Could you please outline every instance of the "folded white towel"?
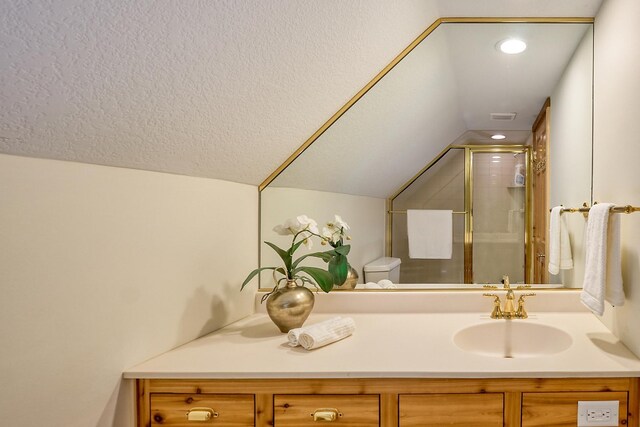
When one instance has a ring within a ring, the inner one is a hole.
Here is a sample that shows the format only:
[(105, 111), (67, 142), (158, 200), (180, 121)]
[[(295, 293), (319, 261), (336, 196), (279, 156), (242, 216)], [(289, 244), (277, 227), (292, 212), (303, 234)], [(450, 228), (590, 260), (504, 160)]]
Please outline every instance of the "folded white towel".
[(387, 279), (383, 279), (378, 282), (378, 286), (383, 289), (396, 289), (397, 287), (392, 281)]
[[(293, 347), (300, 345), (299, 338), (305, 328), (304, 326), (299, 328), (295, 328), (290, 330), (287, 335), (288, 340), (288, 344)], [(306, 326), (308, 327), (322, 325), (326, 324), (331, 325), (342, 318), (338, 316), (310, 325)]]
[(581, 301), (596, 314), (602, 315), (604, 311), (604, 303), (605, 299), (613, 305), (623, 305), (625, 299), (622, 281), (620, 243), (620, 223), (619, 215), (610, 215), (610, 208), (615, 205), (608, 203), (602, 203), (592, 206), (589, 212), (585, 242), (586, 252), (585, 271)]
[(453, 231), (452, 216), (453, 212), (450, 210), (413, 210), (409, 209), (407, 212), (407, 226), (409, 253), (409, 257), (413, 259), (452, 259), (452, 241)]
[(555, 275), (559, 274), (560, 269), (573, 269), (573, 264), (572, 255), (568, 231), (565, 223), (564, 216), (561, 214), (562, 206), (557, 206), (552, 209), (550, 216), (549, 239), (548, 270), (551, 274)]
[(332, 322), (312, 325), (304, 328), (298, 339), (300, 345), (307, 350), (319, 348), (340, 340), (352, 335), (355, 330), (355, 323), (353, 318), (337, 318)]
[(382, 289), (382, 288), (378, 283), (372, 282), (366, 282), (368, 283), (364, 284), (364, 289)]

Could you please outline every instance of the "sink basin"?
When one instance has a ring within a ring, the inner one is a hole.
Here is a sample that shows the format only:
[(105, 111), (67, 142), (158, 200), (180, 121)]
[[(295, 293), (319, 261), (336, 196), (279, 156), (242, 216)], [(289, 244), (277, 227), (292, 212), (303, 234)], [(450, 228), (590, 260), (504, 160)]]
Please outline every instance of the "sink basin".
[(485, 356), (504, 358), (514, 358), (541, 357), (555, 354), (565, 350), (571, 346), (572, 342), (571, 336), (560, 329), (550, 326), (532, 323), (521, 320), (496, 320), (491, 322), (471, 326), (457, 332), (453, 338), (454, 343), (462, 350)]

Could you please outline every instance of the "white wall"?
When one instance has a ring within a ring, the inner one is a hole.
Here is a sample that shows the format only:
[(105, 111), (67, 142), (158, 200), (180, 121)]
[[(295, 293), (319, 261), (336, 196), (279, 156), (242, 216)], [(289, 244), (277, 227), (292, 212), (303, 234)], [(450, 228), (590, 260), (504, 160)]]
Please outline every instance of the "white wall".
[(214, 180), (66, 162), (0, 155), (0, 426), (128, 426), (134, 403), (131, 382), (121, 383), (121, 371), (144, 360), (252, 313), (253, 291), (238, 292), (243, 276), (257, 265), (257, 187)]
[[(591, 200), (592, 172), (592, 140), (593, 30), (588, 30), (576, 51), (551, 96), (550, 156), (551, 162), (548, 166), (549, 178), (550, 206), (563, 205), (569, 207), (579, 207), (585, 202), (589, 204)], [(581, 287), (584, 276), (584, 242), (585, 218), (578, 214), (566, 214), (563, 219), (566, 223), (569, 232), (574, 262), (574, 269), (561, 271), (559, 275), (549, 275), (550, 283), (562, 283), (568, 287)]]
[[(637, 46), (640, 39), (640, 27), (637, 22), (640, 15), (640, 3), (636, 0), (606, 0), (596, 18), (595, 32), (594, 111), (594, 200), (640, 206), (640, 146), (638, 139), (638, 123), (640, 116), (640, 56)], [(608, 306), (603, 321), (635, 354), (640, 356), (640, 252), (640, 212), (622, 217), (622, 262), (624, 286), (627, 298), (625, 305), (614, 309)]]
[[(359, 274), (359, 283), (363, 283), (363, 265), (384, 255), (385, 237), (385, 199), (300, 189), (269, 187), (261, 195), (262, 206), (261, 225), (262, 232), (261, 241), (269, 241), (283, 248), (290, 247), (291, 236), (280, 236), (272, 231), (273, 227), (284, 222), (288, 218), (292, 218), (304, 214), (318, 222), (320, 232), (326, 221), (333, 219), (336, 213), (352, 228), (348, 234), (352, 237), (351, 248), (348, 258), (349, 263)], [(282, 263), (276, 253), (263, 243), (261, 250), (262, 266), (280, 266)], [(320, 244), (319, 239), (315, 239), (312, 251), (323, 251), (331, 248)], [(271, 275), (264, 273), (262, 287), (272, 287)], [(327, 266), (321, 260), (310, 260), (308, 265)], [(302, 247), (296, 255), (305, 253), (306, 249)]]

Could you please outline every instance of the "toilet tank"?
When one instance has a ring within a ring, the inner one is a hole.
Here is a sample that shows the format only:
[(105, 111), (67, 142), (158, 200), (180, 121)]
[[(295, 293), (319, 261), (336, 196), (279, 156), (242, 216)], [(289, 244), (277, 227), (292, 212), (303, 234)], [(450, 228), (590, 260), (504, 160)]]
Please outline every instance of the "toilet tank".
[(401, 261), (399, 258), (387, 257), (383, 257), (364, 265), (364, 276), (365, 283), (370, 282), (379, 282), (380, 280), (387, 279), (394, 283), (398, 283), (400, 275), (400, 267)]

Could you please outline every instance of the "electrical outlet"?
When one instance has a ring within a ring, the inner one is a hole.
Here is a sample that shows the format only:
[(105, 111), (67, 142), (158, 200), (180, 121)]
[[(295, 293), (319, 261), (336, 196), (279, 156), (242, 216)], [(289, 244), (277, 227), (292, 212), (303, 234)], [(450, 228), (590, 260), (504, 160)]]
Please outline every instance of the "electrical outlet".
[(619, 401), (578, 401), (578, 427), (601, 426), (618, 426)]

